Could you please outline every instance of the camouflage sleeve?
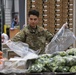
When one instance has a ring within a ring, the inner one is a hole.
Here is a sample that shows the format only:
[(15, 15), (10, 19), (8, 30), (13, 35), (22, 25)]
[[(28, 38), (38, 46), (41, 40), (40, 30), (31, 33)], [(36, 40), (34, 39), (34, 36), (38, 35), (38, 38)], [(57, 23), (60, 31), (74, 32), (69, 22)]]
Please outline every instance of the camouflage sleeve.
[(49, 43), (53, 37), (53, 35), (47, 30), (45, 30), (45, 33), (46, 39)]
[(17, 33), (11, 40), (11, 41), (18, 42), (16, 41), (20, 41), (24, 42), (25, 40), (25, 34), (26, 34), (24, 30), (19, 30), (21, 31)]

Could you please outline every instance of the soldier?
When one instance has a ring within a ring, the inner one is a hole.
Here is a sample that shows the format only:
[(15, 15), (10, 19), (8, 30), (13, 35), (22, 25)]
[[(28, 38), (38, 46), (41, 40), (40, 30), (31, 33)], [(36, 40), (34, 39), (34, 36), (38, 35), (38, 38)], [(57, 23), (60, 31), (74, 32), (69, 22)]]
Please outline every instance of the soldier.
[(28, 17), (28, 25), (26, 26), (11, 39), (11, 40), (15, 42), (20, 41), (28, 44), (30, 48), (34, 50), (39, 54), (43, 54), (45, 52), (45, 48), (46, 44), (50, 42), (53, 37), (53, 35), (47, 30), (42, 27), (41, 28), (38, 24), (39, 20), (39, 12), (35, 10), (31, 10), (30, 12), (29, 10)]

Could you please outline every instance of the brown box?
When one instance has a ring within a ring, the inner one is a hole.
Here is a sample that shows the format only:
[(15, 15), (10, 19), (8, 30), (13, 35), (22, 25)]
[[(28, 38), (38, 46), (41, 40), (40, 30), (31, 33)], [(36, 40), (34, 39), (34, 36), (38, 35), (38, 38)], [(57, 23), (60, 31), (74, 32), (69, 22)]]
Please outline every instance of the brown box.
[(10, 39), (14, 37), (16, 34), (17, 33), (21, 30), (17, 28), (18, 29), (10, 30)]
[(14, 51), (9, 50), (8, 49), (7, 54), (8, 58), (7, 56), (8, 59), (16, 57), (21, 57), (14, 52)]

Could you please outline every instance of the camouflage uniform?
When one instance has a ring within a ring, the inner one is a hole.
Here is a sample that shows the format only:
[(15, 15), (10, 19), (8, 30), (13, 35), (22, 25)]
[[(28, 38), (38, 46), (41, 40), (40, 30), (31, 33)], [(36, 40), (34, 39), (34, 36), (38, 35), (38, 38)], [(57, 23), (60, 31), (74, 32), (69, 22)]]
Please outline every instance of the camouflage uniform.
[(38, 26), (34, 29), (35, 28), (31, 28), (28, 24), (28, 26), (24, 27), (21, 31), (17, 33), (13, 39), (10, 39), (13, 41), (18, 42), (16, 41), (21, 41), (28, 44), (31, 49), (36, 50), (34, 51), (40, 50), (39, 53), (40, 54), (44, 53), (45, 47), (47, 42), (49, 42), (52, 38), (53, 37), (52, 34), (42, 27)]

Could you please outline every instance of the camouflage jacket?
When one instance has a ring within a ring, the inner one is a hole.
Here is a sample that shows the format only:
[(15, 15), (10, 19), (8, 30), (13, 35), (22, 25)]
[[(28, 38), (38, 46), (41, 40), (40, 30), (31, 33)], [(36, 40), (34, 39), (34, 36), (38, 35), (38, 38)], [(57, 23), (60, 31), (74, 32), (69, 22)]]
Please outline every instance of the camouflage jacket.
[[(30, 48), (36, 51), (38, 51), (38, 54), (41, 54), (44, 53), (45, 51), (44, 51), (45, 50), (45, 47), (47, 42), (50, 42), (53, 36), (52, 35), (50, 32), (48, 32), (46, 29), (43, 28), (43, 27), (38, 26), (34, 29), (30, 27), (29, 25), (23, 28), (22, 30), (20, 30), (20, 32), (17, 33), (13, 38), (11, 39), (12, 41), (17, 42), (17, 41), (21, 41), (28, 44)], [(38, 50), (39, 50), (39, 51)]]

